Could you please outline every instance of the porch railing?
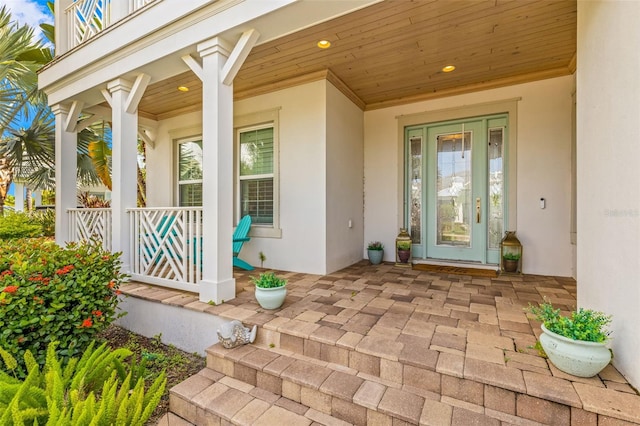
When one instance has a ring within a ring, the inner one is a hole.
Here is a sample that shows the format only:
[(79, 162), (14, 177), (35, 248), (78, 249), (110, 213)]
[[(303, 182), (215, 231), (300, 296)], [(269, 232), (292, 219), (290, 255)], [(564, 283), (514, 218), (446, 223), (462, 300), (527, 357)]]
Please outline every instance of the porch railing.
[(69, 215), (69, 241), (77, 241), (88, 240), (92, 238), (98, 239), (102, 241), (103, 249), (111, 251), (112, 232), (111, 225), (111, 208), (76, 208), (67, 210)]
[(132, 278), (139, 281), (190, 291), (197, 291), (197, 284), (202, 277), (202, 208), (139, 208), (127, 210), (130, 215), (131, 235), (130, 233), (131, 272)]
[[(127, 7), (119, 3), (127, 0), (76, 0), (65, 10), (67, 25), (68, 45), (69, 49), (79, 45), (91, 38), (103, 30), (123, 16), (115, 16), (112, 5)], [(150, 3), (157, 0), (128, 0), (128, 8), (125, 13), (130, 14)]]

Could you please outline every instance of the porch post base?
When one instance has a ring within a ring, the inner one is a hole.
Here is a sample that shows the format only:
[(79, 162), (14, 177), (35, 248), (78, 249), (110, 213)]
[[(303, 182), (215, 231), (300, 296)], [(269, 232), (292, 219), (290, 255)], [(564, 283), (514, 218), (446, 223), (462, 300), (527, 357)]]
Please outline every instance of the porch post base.
[(206, 303), (213, 302), (216, 304), (220, 304), (235, 298), (235, 279), (233, 278), (219, 282), (208, 280), (202, 280), (199, 284), (199, 300)]

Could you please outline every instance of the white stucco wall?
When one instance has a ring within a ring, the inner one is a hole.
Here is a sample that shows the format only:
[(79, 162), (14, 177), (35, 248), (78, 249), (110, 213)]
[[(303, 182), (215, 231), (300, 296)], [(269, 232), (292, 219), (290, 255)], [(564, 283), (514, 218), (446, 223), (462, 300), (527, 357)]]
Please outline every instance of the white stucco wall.
[(330, 83), (325, 82), (327, 94), (326, 98), (327, 130), (326, 153), (327, 162), (326, 175), (327, 195), (327, 209), (326, 213), (327, 245), (326, 257), (327, 261), (327, 271), (334, 271), (350, 265), (362, 259), (364, 225), (363, 216), (363, 163), (364, 159), (363, 130), (363, 112)]
[(614, 364), (635, 387), (640, 387), (640, 332), (640, 280), (638, 276), (640, 265), (640, 169), (637, 162), (640, 157), (640, 129), (637, 124), (640, 113), (640, 62), (637, 57), (640, 50), (640, 2), (591, 1), (578, 3), (577, 121), (578, 239), (578, 305), (612, 313)]
[[(397, 116), (463, 107), (520, 98), (517, 105), (517, 123), (510, 123), (517, 126), (517, 218), (510, 218), (510, 229), (516, 229), (524, 248), (523, 265), (525, 273), (569, 276), (573, 275), (573, 252), (570, 240), (571, 100), (573, 77), (569, 76), (514, 86), (365, 112), (365, 241), (381, 240), (387, 247), (393, 247), (395, 238), (403, 222), (400, 206), (402, 201), (402, 184), (400, 171), (403, 167), (402, 148), (403, 141), (398, 139)], [(394, 260), (394, 250), (385, 250), (385, 260)], [(543, 196), (546, 200), (546, 209), (540, 209), (538, 200)]]

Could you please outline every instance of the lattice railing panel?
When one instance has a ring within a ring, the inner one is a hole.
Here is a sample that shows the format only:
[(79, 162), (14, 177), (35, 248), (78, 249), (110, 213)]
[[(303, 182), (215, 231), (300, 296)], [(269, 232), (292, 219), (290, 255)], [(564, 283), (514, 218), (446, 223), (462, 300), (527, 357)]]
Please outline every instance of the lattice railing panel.
[[(127, 1), (125, 0), (76, 0), (65, 10), (67, 23), (67, 32), (69, 44), (69, 49), (77, 46), (88, 40), (109, 26), (113, 22), (130, 14), (157, 0), (128, 0), (128, 3), (115, 3)], [(116, 6), (119, 7), (119, 13), (111, 9)], [(121, 6), (129, 8), (122, 11)]]
[(111, 209), (107, 208), (93, 209), (84, 208), (86, 209), (68, 209), (70, 223), (69, 230), (69, 241), (84, 241), (92, 239), (97, 239), (101, 241), (104, 249), (110, 251), (111, 249)]
[(202, 261), (201, 257), (202, 231), (202, 208), (144, 208), (128, 210), (131, 215), (131, 236), (132, 274), (155, 278), (165, 283), (172, 281), (183, 283), (197, 284), (202, 279)]
[(74, 47), (84, 42), (97, 34), (109, 25), (110, 21), (109, 13), (111, 0), (77, 0), (66, 9), (68, 28), (69, 44), (70, 48)]

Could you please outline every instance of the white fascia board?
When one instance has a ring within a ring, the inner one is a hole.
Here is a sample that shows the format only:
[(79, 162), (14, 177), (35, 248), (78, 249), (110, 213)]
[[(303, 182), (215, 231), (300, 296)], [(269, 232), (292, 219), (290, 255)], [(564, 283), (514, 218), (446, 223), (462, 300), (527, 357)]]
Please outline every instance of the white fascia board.
[[(137, 73), (143, 72), (150, 75), (153, 83), (189, 69), (180, 58), (185, 54), (194, 53), (196, 44), (216, 36), (221, 36), (235, 44), (244, 31), (254, 28), (262, 35), (257, 45), (374, 4), (382, 0), (352, 0), (330, 1), (298, 0), (222, 0), (215, 2), (198, 0), (184, 2), (162, 1), (145, 12), (90, 41), (84, 46), (62, 57), (39, 74), (39, 85), (48, 95), (50, 104), (64, 102), (79, 94), (97, 89), (117, 77), (134, 78)], [(190, 7), (185, 6), (176, 11), (176, 6), (187, 2)], [(151, 28), (147, 23), (155, 23)]]
[[(192, 0), (187, 2), (162, 1), (134, 18), (105, 31), (75, 50), (70, 52), (42, 70), (39, 75), (39, 87), (48, 94), (50, 103), (63, 101), (77, 94), (127, 74), (142, 71), (150, 75), (153, 81), (166, 77), (155, 78), (154, 73), (140, 68), (188, 48), (194, 48), (196, 44), (237, 26), (295, 2), (295, 0), (245, 1), (218, 1)], [(183, 71), (186, 66), (181, 62)]]

